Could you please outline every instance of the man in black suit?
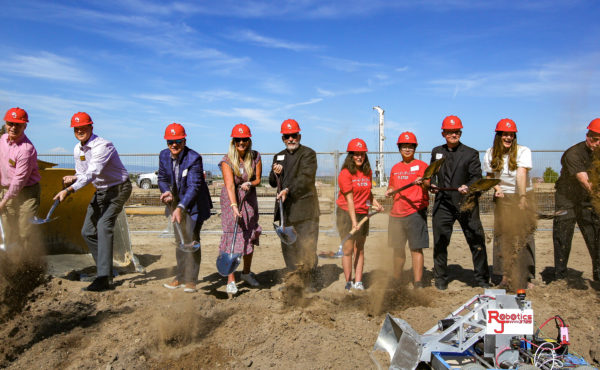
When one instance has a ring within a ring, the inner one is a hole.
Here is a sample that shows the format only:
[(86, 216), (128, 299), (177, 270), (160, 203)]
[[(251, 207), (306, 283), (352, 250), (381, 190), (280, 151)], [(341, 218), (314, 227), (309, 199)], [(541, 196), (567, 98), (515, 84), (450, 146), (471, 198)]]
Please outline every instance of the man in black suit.
[[(447, 267), (447, 248), (450, 242), (454, 223), (458, 219), (472, 254), (476, 285), (486, 288), (490, 287), (489, 282), (489, 271), (486, 251), (484, 231), (480, 220), (478, 198), (475, 198), (475, 205), (472, 210), (461, 212), (460, 207), (462, 198), (468, 191), (468, 187), (481, 178), (481, 165), (478, 152), (460, 142), (462, 123), (457, 116), (448, 116), (443, 120), (442, 129), (442, 135), (446, 140), (446, 144), (436, 147), (432, 151), (431, 162), (442, 158), (446, 158), (438, 173), (432, 178), (432, 191), (436, 193), (432, 220), (434, 240), (434, 275), (436, 288), (440, 290), (447, 289), (448, 280)], [(458, 192), (452, 191), (436, 191), (434, 187), (441, 187), (458, 188)]]
[[(316, 253), (319, 229), (319, 207), (315, 181), (317, 166), (317, 159), (315, 151), (310, 148), (300, 144), (301, 137), (299, 124), (294, 119), (287, 119), (282, 124), (281, 128), (282, 140), (287, 148), (274, 156), (272, 168), (269, 177), (269, 182), (272, 187), (277, 187), (277, 177), (279, 177), (280, 188), (278, 190), (277, 199), (282, 199), (285, 227), (293, 226), (297, 234), (297, 240), (291, 246), (281, 242), (282, 252), (286, 266), (290, 271), (302, 266), (313, 271), (317, 265), (317, 257)], [(275, 208), (275, 222), (280, 219), (278, 201)]]

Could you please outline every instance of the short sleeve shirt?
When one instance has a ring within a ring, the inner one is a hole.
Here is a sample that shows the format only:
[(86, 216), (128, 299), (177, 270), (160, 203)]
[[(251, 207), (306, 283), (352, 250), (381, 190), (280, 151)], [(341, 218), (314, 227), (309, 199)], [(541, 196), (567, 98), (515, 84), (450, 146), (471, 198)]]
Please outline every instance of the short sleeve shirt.
[(343, 168), (338, 177), (338, 182), (340, 190), (336, 204), (345, 211), (348, 211), (348, 204), (345, 195), (351, 191), (353, 194), (353, 200), (356, 214), (367, 214), (370, 206), (372, 183), (372, 172), (365, 174), (359, 170), (357, 170), (356, 174), (352, 175), (348, 169)]
[(593, 158), (593, 154), (584, 141), (574, 145), (566, 150), (561, 159), (561, 164), (562, 166), (559, 178), (556, 183), (556, 191), (559, 193), (575, 202), (583, 200), (587, 200), (589, 196), (587, 192), (580, 184), (576, 177), (577, 173), (586, 172), (590, 169)]
[[(393, 217), (405, 217), (427, 207), (429, 203), (428, 193), (420, 186), (415, 185), (395, 194), (393, 206), (390, 215)], [(414, 181), (419, 177), (423, 177), (427, 164), (424, 162), (416, 159), (409, 163), (401, 162), (394, 165), (391, 170), (389, 187), (393, 189), (397, 189)]]
[[(492, 169), (491, 165), (493, 148), (489, 148), (485, 154), (483, 164), (483, 171), (489, 174), (493, 173), (496, 178), (501, 180), (500, 185), (503, 193), (510, 194), (516, 193), (516, 178), (517, 170), (513, 171), (509, 170), (509, 161), (508, 154), (503, 155), (503, 167), (501, 171), (497, 172)], [(532, 169), (532, 157), (531, 150), (527, 147), (518, 145), (517, 152), (517, 168), (523, 168)], [(526, 181), (526, 191), (532, 191), (532, 185), (528, 170)]]

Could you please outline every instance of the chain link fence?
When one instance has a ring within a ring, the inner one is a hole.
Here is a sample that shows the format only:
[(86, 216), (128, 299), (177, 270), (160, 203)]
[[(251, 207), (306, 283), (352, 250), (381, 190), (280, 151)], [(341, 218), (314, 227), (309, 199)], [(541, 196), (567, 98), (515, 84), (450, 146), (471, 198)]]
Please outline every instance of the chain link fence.
[[(530, 173), (534, 185), (539, 211), (548, 212), (554, 209), (554, 184), (560, 171), (560, 161), (563, 151), (553, 150), (534, 150), (532, 153), (533, 167)], [(335, 213), (334, 203), (338, 193), (337, 176), (346, 157), (346, 152), (317, 152), (318, 167), (317, 172), (317, 187), (320, 198), (329, 198), (331, 205), (325, 208)], [(121, 160), (135, 181), (140, 174), (155, 172), (158, 168), (158, 153), (153, 154), (120, 154)], [(379, 175), (376, 170), (379, 152), (369, 152), (368, 156), (373, 170), (373, 177), (375, 186), (374, 194), (385, 203), (383, 195), (392, 166), (402, 160), (401, 155), (397, 152), (383, 152), (384, 160), (384, 172), (383, 183), (379, 185)], [(210, 187), (212, 196), (218, 197), (220, 195), (221, 173), (218, 165), (225, 154), (221, 153), (202, 153), (203, 164), (208, 176), (213, 180), (214, 185)], [(275, 153), (261, 153), (263, 166), (263, 179), (262, 186), (258, 191), (259, 196), (268, 197), (274, 196), (275, 190), (268, 185), (268, 175)], [(69, 154), (39, 154), (38, 159), (56, 164), (61, 168), (74, 168), (74, 157)], [(487, 192), (480, 199), (480, 213), (490, 213), (493, 209), (491, 192)], [(430, 152), (416, 152), (415, 157), (429, 164), (430, 158)], [(155, 202), (151, 196), (142, 204), (155, 205), (160, 205), (157, 198)], [(486, 151), (480, 151), (480, 161), (484, 156)]]

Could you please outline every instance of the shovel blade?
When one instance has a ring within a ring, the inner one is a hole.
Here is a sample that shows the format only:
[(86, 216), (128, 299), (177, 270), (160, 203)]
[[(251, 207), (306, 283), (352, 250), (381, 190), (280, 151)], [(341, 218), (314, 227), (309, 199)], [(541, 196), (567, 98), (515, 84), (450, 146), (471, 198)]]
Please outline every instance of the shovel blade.
[(199, 242), (195, 241), (191, 243), (180, 243), (178, 246), (178, 247), (181, 251), (189, 253), (193, 253), (199, 250), (201, 246), (201, 243)]
[(283, 243), (289, 245), (293, 244), (296, 242), (297, 236), (296, 232), (293, 226), (289, 227), (290, 226), (286, 227), (277, 226), (276, 225), (275, 230), (277, 234)]
[(218, 257), (216, 261), (217, 270), (221, 276), (226, 277), (235, 271), (239, 265), (241, 260), (241, 254), (237, 253), (221, 253)]
[(31, 221), (32, 224), (39, 225), (43, 224), (56, 220), (58, 217), (43, 219), (39, 219), (41, 218), (34, 217)]

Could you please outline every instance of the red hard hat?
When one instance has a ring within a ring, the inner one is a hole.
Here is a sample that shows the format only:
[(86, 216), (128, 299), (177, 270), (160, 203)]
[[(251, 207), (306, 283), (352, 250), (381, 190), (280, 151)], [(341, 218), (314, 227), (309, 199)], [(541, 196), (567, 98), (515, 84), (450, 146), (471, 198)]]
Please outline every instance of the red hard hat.
[(366, 152), (368, 151), (366, 143), (361, 139), (360, 138), (356, 138), (351, 140), (348, 144), (347, 148), (347, 152)]
[(500, 120), (497, 124), (495, 131), (498, 132), (512, 132), (516, 133), (517, 132), (517, 128), (515, 123), (512, 119), (506, 118)]
[(281, 134), (291, 134), (298, 133), (300, 132), (300, 128), (298, 122), (293, 119), (287, 119), (282, 123), (281, 128)]
[(8, 122), (21, 123), (27, 123), (28, 121), (28, 115), (26, 111), (18, 107), (14, 108), (12, 108), (7, 111), (4, 118), (4, 121)]
[(593, 131), (597, 133), (600, 133), (600, 118), (596, 118), (592, 120), (588, 126), (587, 129)]
[(418, 145), (417, 139), (415, 135), (411, 132), (402, 132), (398, 138), (397, 144), (413, 144)]
[(247, 125), (240, 123), (233, 127), (231, 135), (232, 138), (248, 138), (252, 137), (250, 129)]
[(463, 128), (462, 123), (459, 117), (452, 115), (445, 117), (442, 124), (442, 130), (450, 130), (461, 129)]
[(83, 112), (78, 112), (73, 115), (71, 119), (71, 127), (78, 127), (88, 125), (92, 125), (93, 123), (92, 119), (91, 118), (87, 113)]
[(165, 132), (164, 139), (167, 140), (176, 140), (185, 138), (187, 136), (185, 132), (185, 130), (183, 126), (177, 123), (171, 123), (166, 127)]

